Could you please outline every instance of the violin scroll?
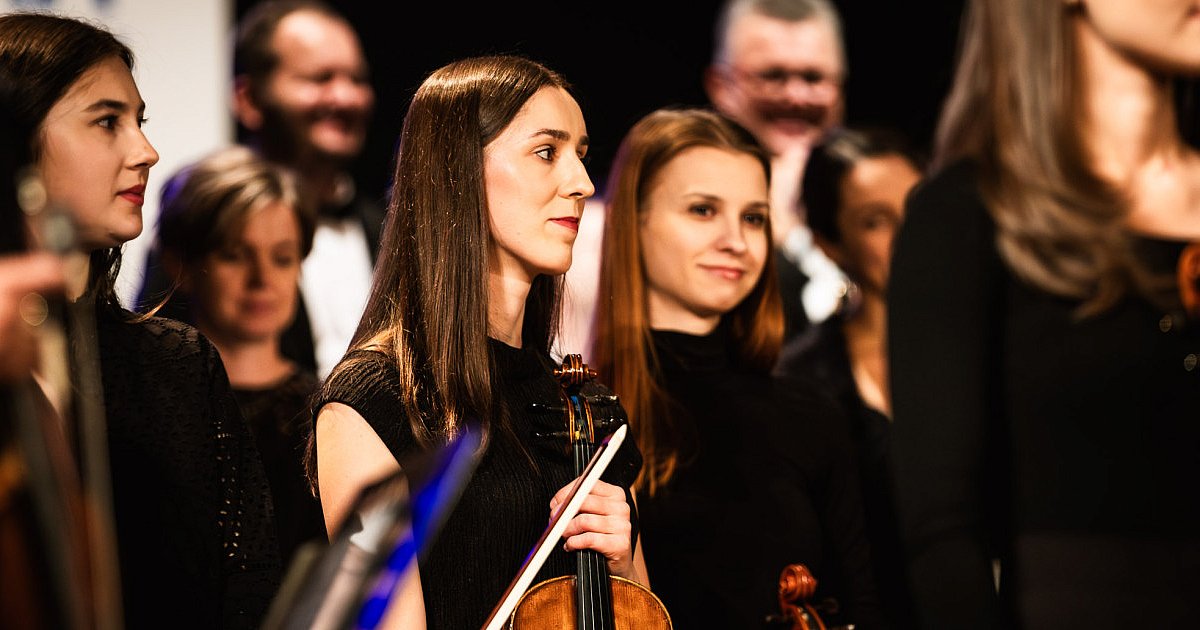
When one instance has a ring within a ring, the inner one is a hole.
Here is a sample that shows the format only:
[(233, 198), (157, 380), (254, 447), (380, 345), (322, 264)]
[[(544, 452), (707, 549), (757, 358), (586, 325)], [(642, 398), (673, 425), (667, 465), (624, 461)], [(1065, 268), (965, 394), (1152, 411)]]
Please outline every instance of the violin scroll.
[(582, 361), (582, 356), (578, 354), (568, 354), (563, 359), (562, 364), (554, 369), (554, 375), (563, 387), (567, 389), (580, 386), (597, 376), (597, 372)]
[(779, 584), (779, 598), (782, 609), (786, 604), (796, 601), (807, 602), (815, 594), (817, 583), (816, 579), (803, 564), (792, 564), (785, 567), (781, 573)]
[(808, 602), (816, 593), (817, 581), (806, 566), (802, 564), (789, 564), (780, 573), (778, 593), (780, 614), (768, 616), (768, 623), (778, 627), (794, 630), (828, 630), (815, 607)]

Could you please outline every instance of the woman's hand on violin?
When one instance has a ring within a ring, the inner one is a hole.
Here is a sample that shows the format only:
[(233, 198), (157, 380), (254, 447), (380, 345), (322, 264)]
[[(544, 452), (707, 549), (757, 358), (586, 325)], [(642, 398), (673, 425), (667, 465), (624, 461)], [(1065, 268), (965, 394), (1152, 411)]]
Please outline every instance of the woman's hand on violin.
[[(607, 558), (609, 571), (613, 575), (630, 579), (639, 577), (635, 569), (631, 540), (630, 510), (624, 491), (619, 487), (599, 480), (582, 504), (580, 511), (567, 526), (562, 536), (565, 540), (564, 549), (570, 551), (592, 549), (601, 553)], [(557, 510), (569, 494), (575, 480), (557, 492), (550, 502), (551, 515)]]

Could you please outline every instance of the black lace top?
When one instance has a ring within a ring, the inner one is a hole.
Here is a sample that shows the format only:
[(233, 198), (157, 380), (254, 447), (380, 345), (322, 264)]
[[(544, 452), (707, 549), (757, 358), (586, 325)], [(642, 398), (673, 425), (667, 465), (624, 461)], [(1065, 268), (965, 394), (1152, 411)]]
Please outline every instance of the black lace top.
[(235, 388), (234, 394), (255, 439), (272, 492), (276, 527), (284, 569), (288, 569), (297, 549), (303, 544), (315, 541), (322, 544), (327, 540), (321, 504), (309, 489), (303, 465), (304, 450), (308, 435), (308, 405), (320, 382), (309, 370), (297, 369), (285, 379), (269, 387), (254, 389)]
[(258, 628), (280, 582), (280, 565), (272, 518), (272, 501), (262, 466), (249, 431), (237, 407), (222, 363), (214, 347), (192, 327), (173, 320), (154, 318), (134, 324), (130, 312), (110, 307), (97, 308), (97, 327), (109, 439), (114, 503), (126, 628)]
[[(562, 438), (549, 435), (563, 431), (566, 422), (561, 414), (532, 411), (530, 404), (561, 405), (560, 388), (551, 371), (553, 364), (546, 354), (530, 349), (516, 349), (492, 339), (490, 345), (498, 381), (493, 384), (496, 400), (508, 406), (512, 436), (498, 430), (461, 497), (437, 537), (420, 569), (428, 629), (454, 629), (481, 628), (550, 521), (550, 498), (575, 478), (572, 459)], [(376, 351), (352, 351), (331, 374), (314, 406), (314, 412), (329, 402), (340, 402), (353, 408), (369, 423), (399, 462), (419, 449), (402, 411), (398, 373), (390, 358)], [(642, 460), (633, 440), (627, 439), (601, 479), (628, 489), (639, 472)], [(533, 583), (576, 572), (574, 556), (559, 547), (549, 556)], [(638, 528), (634, 519), (633, 535), (636, 542)]]

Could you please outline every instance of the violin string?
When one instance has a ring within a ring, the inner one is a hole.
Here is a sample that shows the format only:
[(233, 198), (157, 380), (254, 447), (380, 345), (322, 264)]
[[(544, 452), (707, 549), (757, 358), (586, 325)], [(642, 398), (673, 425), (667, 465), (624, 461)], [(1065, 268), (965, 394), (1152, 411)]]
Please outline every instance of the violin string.
[[(607, 559), (598, 551), (588, 549), (577, 552), (577, 592), (578, 622), (581, 629), (614, 630), (610, 612), (612, 608), (611, 599), (610, 580), (607, 568)], [(569, 414), (569, 422), (571, 430), (582, 438), (575, 440), (573, 451), (576, 475), (582, 474), (595, 452), (595, 446), (590, 438), (595, 436), (592, 416), (588, 408), (586, 398), (581, 401), (569, 395), (570, 402), (582, 402), (583, 408), (579, 414)], [(586, 426), (579, 426), (577, 420), (586, 420)]]
[(593, 555), (592, 559), (593, 583), (594, 587), (591, 595), (595, 598), (594, 604), (595, 626), (602, 627), (602, 604), (603, 599), (601, 593), (604, 585), (599, 581), (598, 559), (596, 555)]
[[(590, 559), (585, 550), (581, 550), (577, 555), (579, 570), (578, 578), (580, 581), (577, 585), (578, 592), (577, 596), (581, 625), (586, 628), (594, 626), (591, 621), (592, 605), (590, 596), (591, 590)], [(577, 474), (582, 471), (584, 466), (583, 461), (587, 454), (586, 443), (581, 440), (576, 444), (575, 453), (575, 469)]]
[(599, 593), (602, 586), (598, 579), (597, 562), (597, 558), (596, 554), (589, 554), (591, 557), (591, 570), (593, 575), (592, 583), (593, 587), (590, 594), (593, 599), (592, 604), (594, 622), (594, 626), (598, 627), (602, 626), (601, 618), (602, 618), (600, 605), (601, 605)]
[[(590, 553), (595, 587), (592, 592), (595, 599), (594, 614), (596, 618), (596, 627), (611, 630), (612, 619), (608, 616), (612, 610), (610, 584), (606, 558), (599, 552)], [(589, 445), (589, 450), (594, 452), (594, 445)]]
[[(598, 606), (595, 597), (597, 589), (595, 555), (587, 550), (582, 550), (578, 555), (580, 567), (579, 579), (583, 582), (577, 585), (581, 596), (578, 599), (581, 610), (581, 619), (585, 628), (599, 628), (600, 624), (597, 621)], [(585, 441), (581, 440), (576, 451), (576, 471), (582, 471), (584, 460), (590, 460), (590, 445)]]

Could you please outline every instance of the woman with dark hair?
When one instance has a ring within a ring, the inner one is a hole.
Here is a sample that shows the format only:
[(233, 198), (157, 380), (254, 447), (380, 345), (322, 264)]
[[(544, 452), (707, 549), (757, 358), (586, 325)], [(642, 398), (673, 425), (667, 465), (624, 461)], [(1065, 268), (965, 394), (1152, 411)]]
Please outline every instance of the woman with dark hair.
[(309, 425), (308, 402), (319, 385), (316, 375), (283, 356), (280, 341), (298, 311), (300, 265), (312, 247), (316, 213), (300, 194), (294, 172), (269, 162), (245, 146), (234, 146), (216, 151), (188, 167), (172, 193), (164, 196), (158, 235), (159, 257), (168, 276), (178, 284), (175, 294), (186, 305), (187, 319), (217, 348), (243, 415), (249, 424), (271, 487), (280, 548), (285, 568), (301, 543), (324, 539), (325, 530), (319, 504), (309, 490), (301, 463)]
[(893, 439), (898, 501), (918, 619), (927, 628), (1200, 627), (1200, 498), (1194, 483), (1200, 476), (1200, 310), (1186, 308), (1198, 287), (1184, 272), (1189, 251), (1200, 250), (1200, 156), (1180, 133), (1180, 117), (1195, 112), (1177, 107), (1177, 79), (1200, 75), (1200, 19), (1194, 2), (1135, 2), (1131, 0), (974, 0), (968, 5), (957, 74), (939, 124), (933, 176), (915, 189), (896, 243), (889, 290), (889, 355), (894, 419)]
[(881, 626), (849, 441), (832, 403), (809, 386), (771, 378), (783, 338), (783, 314), (772, 264), (769, 212), (769, 161), (760, 144), (742, 128), (711, 111), (663, 109), (647, 115), (631, 128), (619, 148), (610, 177), (592, 363), (622, 397), (646, 465), (638, 481), (641, 528), (648, 543), (647, 566), (655, 577), (655, 587), (679, 627), (754, 628), (779, 611), (778, 586), (783, 569), (793, 563), (805, 564), (818, 580), (817, 600), (833, 596), (842, 609), (828, 618), (870, 628)]
[[(779, 368), (786, 372), (804, 372), (834, 387), (850, 416), (857, 416), (860, 408), (868, 409), (879, 420), (891, 417), (886, 372), (886, 294), (893, 238), (903, 219), (905, 198), (921, 177), (921, 164), (898, 134), (877, 129), (836, 129), (830, 132), (812, 149), (802, 181), (802, 198), (807, 222), (816, 242), (851, 282), (833, 319), (784, 347)], [(851, 431), (857, 436), (876, 430), (863, 426)], [(835, 361), (831, 354), (845, 355)]]
[[(89, 254), (86, 285), (68, 293), (67, 299), (94, 309), (107, 432), (125, 627), (257, 627), (279, 581), (278, 553), (271, 523), (271, 499), (251, 436), (237, 408), (217, 352), (194, 328), (168, 320), (139, 318), (119, 306), (113, 287), (120, 260), (120, 246), (142, 231), (141, 209), (148, 173), (159, 157), (141, 131), (144, 104), (131, 74), (132, 52), (107, 31), (82, 21), (41, 13), (12, 13), (0, 17), (0, 78), (11, 83), (20, 97), (15, 103), (18, 120), (36, 130), (30, 150), (49, 205), (66, 208), (74, 220), (78, 248)], [(87, 330), (68, 330), (71, 335), (87, 335)]]
[(840, 128), (830, 132), (815, 146), (807, 161), (801, 189), (806, 221), (817, 244), (848, 278), (848, 291), (832, 316), (788, 342), (781, 353), (777, 373), (810, 379), (837, 399), (855, 446), (863, 492), (866, 527), (871, 544), (873, 564), (883, 605), (895, 625), (908, 626), (910, 598), (905, 589), (904, 559), (899, 543), (893, 498), (889, 450), (891, 411), (886, 364), (886, 296), (893, 238), (902, 223), (906, 196), (921, 177), (920, 161), (898, 134), (887, 130)]
[[(583, 163), (589, 142), (582, 114), (563, 77), (533, 61), (514, 56), (489, 56), (453, 62), (432, 73), (417, 90), (404, 120), (379, 261), (370, 300), (350, 350), (324, 383), (315, 404), (315, 475), (329, 532), (339, 532), (361, 487), (395, 471), (415, 453), (443, 444), (478, 421), (484, 434), (483, 453), (473, 476), (414, 579), (406, 579), (388, 615), (393, 628), (478, 628), (496, 605), (542, 533), (576, 473), (563, 438), (564, 417), (536, 409), (562, 405), (549, 354), (560, 306), (562, 275), (569, 267), (584, 200), (595, 191)], [(575, 574), (575, 560), (567, 551), (590, 548), (605, 555), (611, 574), (646, 583), (630, 489), (642, 462), (633, 440), (628, 440), (567, 530), (564, 545), (549, 556), (538, 579)]]

